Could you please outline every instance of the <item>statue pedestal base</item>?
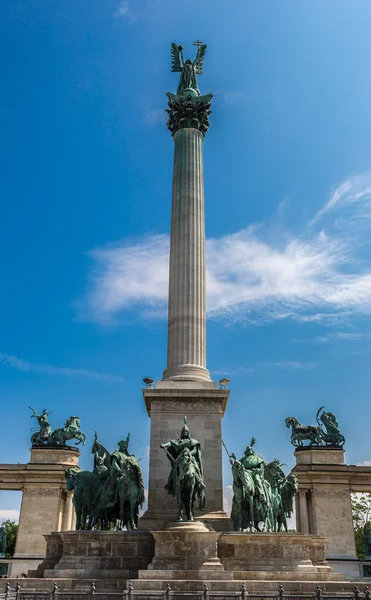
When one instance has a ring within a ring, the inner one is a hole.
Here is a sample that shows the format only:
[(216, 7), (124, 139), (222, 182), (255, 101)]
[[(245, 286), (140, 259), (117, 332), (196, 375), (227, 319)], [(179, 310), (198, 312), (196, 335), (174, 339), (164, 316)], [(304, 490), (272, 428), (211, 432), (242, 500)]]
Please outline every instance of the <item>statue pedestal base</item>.
[(155, 556), (147, 571), (139, 571), (139, 578), (163, 578), (165, 571), (188, 571), (207, 571), (210, 578), (210, 570), (224, 573), (224, 568), (217, 555), (218, 548), (217, 541), (220, 534), (214, 531), (210, 531), (202, 522), (195, 521), (191, 522), (179, 522), (168, 523), (166, 530), (162, 531), (154, 531), (152, 534), (155, 540)]
[(147, 410), (151, 420), (148, 509), (140, 521), (140, 527), (152, 531), (165, 529), (166, 523), (177, 518), (177, 500), (164, 489), (171, 467), (169, 459), (160, 445), (172, 439), (179, 439), (184, 422), (184, 416), (188, 417), (188, 425), (191, 437), (197, 439), (201, 444), (204, 473), (206, 513), (195, 510), (195, 516), (197, 520), (207, 521), (215, 530), (228, 530), (229, 519), (223, 509), (222, 454), (222, 421), (230, 391), (217, 389), (215, 383), (161, 381), (157, 383), (157, 389), (144, 389), (143, 394)]

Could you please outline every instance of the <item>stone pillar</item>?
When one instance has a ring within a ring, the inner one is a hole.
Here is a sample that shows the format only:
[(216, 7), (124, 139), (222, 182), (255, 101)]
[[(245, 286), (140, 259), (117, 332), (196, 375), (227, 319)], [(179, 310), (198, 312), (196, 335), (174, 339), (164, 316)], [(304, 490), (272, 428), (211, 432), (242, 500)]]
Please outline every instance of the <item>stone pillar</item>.
[(348, 468), (344, 461), (344, 452), (342, 448), (328, 447), (302, 447), (295, 450), (296, 464), (294, 472), (298, 478), (299, 488), (299, 507), (300, 533), (308, 532), (325, 537), (328, 541), (327, 556), (330, 565), (337, 571), (353, 577), (359, 575), (358, 559), (356, 555), (355, 541), (351, 505), (351, 487)]
[[(177, 515), (177, 501), (164, 490), (170, 470), (170, 463), (164, 451), (160, 446), (171, 439), (178, 439), (183, 425), (184, 414), (188, 416), (188, 426), (192, 437), (201, 442), (204, 470), (206, 513), (196, 512), (197, 519), (204, 518), (220, 531), (227, 528), (227, 516), (223, 509), (222, 452), (222, 430), (221, 423), (226, 407), (229, 395), (229, 390), (219, 390), (212, 387), (206, 389), (194, 388), (184, 382), (185, 388), (174, 388), (144, 389), (143, 393), (148, 413), (151, 418), (148, 508), (139, 525), (150, 529), (162, 529), (165, 523), (175, 519)], [(210, 382), (209, 386), (216, 385)]]
[(306, 497), (307, 489), (300, 489), (298, 493), (299, 503), (299, 511), (300, 527), (299, 531), (302, 533), (307, 534), (309, 533), (309, 529), (308, 510)]
[(61, 531), (67, 531), (71, 530), (72, 526), (72, 516), (74, 511), (73, 502), (73, 492), (67, 490), (64, 503), (63, 518), (62, 527)]
[(191, 380), (210, 381), (210, 375), (206, 368), (206, 311), (204, 192), (203, 160), (202, 151), (204, 136), (198, 129), (186, 128), (176, 132), (173, 139), (175, 145), (171, 229), (169, 288), (168, 331), (168, 350), (167, 367), (163, 376), (163, 380)]
[(28, 481), (24, 484), (17, 539), (14, 557), (16, 559), (12, 566), (12, 576), (16, 576), (31, 569), (35, 569), (45, 557), (46, 545), (44, 535), (61, 529), (62, 522), (61, 513), (66, 486), (64, 469), (78, 466), (79, 451), (75, 448), (55, 447), (32, 447), (30, 461), (25, 468), (33, 472), (34, 481)]

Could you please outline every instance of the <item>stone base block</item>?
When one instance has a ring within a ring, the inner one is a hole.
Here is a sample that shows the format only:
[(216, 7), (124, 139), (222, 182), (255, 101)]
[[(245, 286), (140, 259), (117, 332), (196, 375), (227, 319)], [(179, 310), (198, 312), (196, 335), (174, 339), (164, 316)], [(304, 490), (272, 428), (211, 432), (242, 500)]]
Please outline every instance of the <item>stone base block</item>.
[(138, 580), (162, 580), (167, 581), (184, 579), (197, 580), (232, 580), (234, 579), (232, 572), (227, 572), (223, 570), (208, 568), (210, 569), (188, 570), (189, 571), (181, 570), (141, 570), (138, 574)]
[(187, 571), (201, 570), (224, 571), (224, 568), (217, 555), (217, 544), (220, 533), (209, 530), (206, 525), (198, 521), (192, 522), (177, 522), (169, 523), (165, 531), (153, 531), (152, 534), (155, 540), (155, 556), (148, 568), (150, 570), (164, 570)]
[(300, 573), (300, 577), (305, 580), (307, 574), (327, 573), (328, 579), (332, 577), (332, 571), (325, 559), (326, 539), (321, 537), (301, 534), (271, 533), (221, 533), (218, 542), (218, 555), (225, 569), (239, 572), (258, 571), (264, 574), (271, 571), (282, 572), (295, 572)]
[(72, 532), (58, 532), (45, 536), (47, 543), (47, 553), (46, 558), (40, 566), (37, 575), (54, 578), (62, 578), (66, 577), (77, 578), (127, 579), (129, 577), (136, 577), (139, 569), (146, 569), (154, 557), (154, 540), (150, 532), (102, 531), (76, 531)]

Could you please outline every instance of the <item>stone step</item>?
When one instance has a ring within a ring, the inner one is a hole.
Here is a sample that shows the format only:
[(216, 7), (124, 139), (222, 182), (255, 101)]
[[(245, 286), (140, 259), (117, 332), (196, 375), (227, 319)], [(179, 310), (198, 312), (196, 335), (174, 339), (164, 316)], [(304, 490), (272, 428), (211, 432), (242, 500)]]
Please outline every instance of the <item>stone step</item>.
[(264, 594), (277, 593), (279, 585), (283, 586), (286, 593), (294, 594), (299, 593), (314, 595), (316, 590), (317, 583), (319, 583), (323, 594), (348, 593), (352, 594), (355, 585), (362, 585), (362, 582), (349, 582), (333, 580), (331, 581), (320, 581), (316, 580), (312, 581), (284, 580), (278, 578), (274, 580), (250, 580), (246, 579), (242, 580), (190, 580), (181, 579), (175, 580), (148, 580), (142, 579), (129, 581), (133, 587), (133, 591), (137, 593), (141, 591), (145, 593), (165, 591), (168, 584), (173, 592), (203, 592), (203, 584), (207, 585), (209, 592), (239, 592), (243, 584), (249, 594)]

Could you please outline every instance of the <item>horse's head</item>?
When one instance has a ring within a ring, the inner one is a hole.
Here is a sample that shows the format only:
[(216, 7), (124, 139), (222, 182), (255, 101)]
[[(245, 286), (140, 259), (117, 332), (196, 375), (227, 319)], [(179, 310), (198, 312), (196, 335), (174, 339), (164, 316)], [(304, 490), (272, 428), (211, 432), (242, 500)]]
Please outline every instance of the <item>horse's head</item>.
[(285, 419), (286, 427), (288, 428), (297, 426), (299, 422), (298, 421), (295, 417), (289, 417)]
[(67, 468), (69, 469), (65, 469), (65, 474), (67, 486), (68, 491), (73, 491), (75, 483), (76, 475), (80, 472), (79, 469), (71, 468)]
[(68, 418), (65, 423), (65, 428), (72, 426), (75, 426), (76, 428), (80, 428), (80, 421), (79, 417), (75, 416), (72, 416)]

